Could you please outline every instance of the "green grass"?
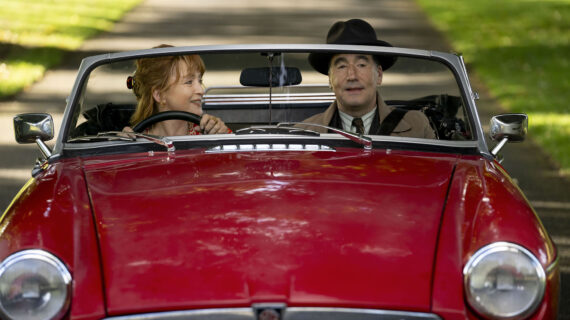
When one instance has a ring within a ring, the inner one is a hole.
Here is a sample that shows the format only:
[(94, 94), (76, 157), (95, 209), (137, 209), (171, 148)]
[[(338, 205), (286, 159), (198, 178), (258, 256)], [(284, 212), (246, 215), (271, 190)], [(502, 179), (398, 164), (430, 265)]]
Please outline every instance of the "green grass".
[(416, 0), (427, 13), (434, 25), (447, 36), (455, 50), (463, 54), (467, 63), (473, 68), (506, 110), (514, 112), (523, 112), (529, 114), (529, 135), (546, 149), (560, 165), (562, 173), (570, 174), (570, 0), (473, 0), (467, 1), (445, 0)]
[(123, 14), (142, 1), (139, 0), (0, 0), (0, 99), (12, 96), (42, 77), (46, 70), (60, 63), (65, 53), (78, 49), (85, 40), (102, 31), (110, 30), (116, 21), (121, 18)]

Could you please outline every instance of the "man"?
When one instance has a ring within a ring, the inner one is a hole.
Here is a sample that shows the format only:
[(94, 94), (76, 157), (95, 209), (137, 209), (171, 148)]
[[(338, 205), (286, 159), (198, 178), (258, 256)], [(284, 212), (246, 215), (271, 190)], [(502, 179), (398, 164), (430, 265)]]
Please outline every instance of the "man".
[[(324, 112), (308, 118), (303, 122), (325, 125), (361, 134), (379, 134), (423, 138), (436, 138), (426, 116), (419, 111), (405, 111), (387, 106), (382, 99), (377, 89), (382, 82), (383, 72), (392, 66), (396, 61), (395, 57), (383, 56), (375, 56), (363, 54), (345, 54), (311, 53), (309, 57), (309, 62), (318, 72), (329, 75), (329, 83), (337, 98)], [(377, 39), (376, 34), (371, 25), (361, 19), (353, 19), (346, 21), (336, 22), (329, 31), (326, 40), (327, 44), (337, 44), (393, 46), (387, 42)], [(327, 132), (326, 128), (316, 127), (310, 129), (321, 132)]]

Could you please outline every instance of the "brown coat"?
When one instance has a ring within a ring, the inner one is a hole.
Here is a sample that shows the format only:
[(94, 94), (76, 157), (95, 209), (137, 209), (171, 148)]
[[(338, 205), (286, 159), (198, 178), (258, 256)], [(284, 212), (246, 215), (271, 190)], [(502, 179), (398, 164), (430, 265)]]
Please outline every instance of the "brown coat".
[[(394, 136), (410, 137), (435, 139), (436, 137), (432, 128), (431, 127), (427, 118), (421, 111), (412, 110), (407, 112), (392, 132), (391, 135)], [(337, 109), (337, 101), (335, 100), (323, 113), (317, 114), (303, 121), (305, 123), (312, 123), (329, 126), (334, 115)], [(379, 116), (380, 124), (394, 108), (387, 106), (380, 96), (379, 93), (377, 96)], [(309, 127), (309, 129), (317, 132), (324, 133), (328, 132), (328, 129), (321, 127)]]

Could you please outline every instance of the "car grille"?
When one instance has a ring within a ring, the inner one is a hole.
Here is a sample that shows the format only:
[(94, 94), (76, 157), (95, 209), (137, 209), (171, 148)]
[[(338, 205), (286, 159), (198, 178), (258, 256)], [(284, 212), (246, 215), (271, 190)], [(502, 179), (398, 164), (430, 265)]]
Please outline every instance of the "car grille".
[(270, 319), (287, 320), (442, 320), (437, 315), (429, 313), (410, 312), (368, 309), (336, 308), (286, 307), (279, 305), (263, 305), (257, 306), (255, 305), (251, 308), (208, 309), (142, 314), (122, 316), (105, 318), (104, 320), (215, 320), (262, 320), (265, 318), (261, 314), (268, 310), (278, 316)]

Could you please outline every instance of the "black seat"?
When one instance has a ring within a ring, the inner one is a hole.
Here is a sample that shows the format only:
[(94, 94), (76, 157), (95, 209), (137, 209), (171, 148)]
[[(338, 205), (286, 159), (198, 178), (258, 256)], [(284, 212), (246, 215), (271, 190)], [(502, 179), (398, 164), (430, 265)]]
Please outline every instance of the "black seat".
[(101, 104), (82, 113), (82, 114), (87, 121), (81, 124), (74, 129), (72, 136), (75, 137), (89, 135), (95, 135), (100, 132), (109, 131), (121, 131), (124, 127), (129, 125), (129, 121), (136, 108), (135, 104), (118, 104), (109, 103), (105, 104)]

